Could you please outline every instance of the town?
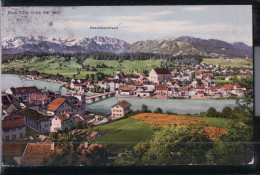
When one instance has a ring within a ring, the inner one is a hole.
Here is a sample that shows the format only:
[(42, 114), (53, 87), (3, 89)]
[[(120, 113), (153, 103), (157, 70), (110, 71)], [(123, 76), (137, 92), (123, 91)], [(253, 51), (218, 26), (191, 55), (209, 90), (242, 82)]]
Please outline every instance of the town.
[[(166, 61), (164, 68), (154, 68), (149, 72), (139, 72), (135, 69), (132, 74), (124, 74), (121, 70), (117, 70), (114, 76), (107, 76), (102, 80), (95, 82), (89, 80), (79, 79), (71, 79), (71, 83), (57, 81), (62, 84), (72, 93), (77, 93), (81, 94), (90, 93), (90, 94), (97, 93), (103, 93), (107, 92), (114, 93), (118, 97), (152, 98), (158, 99), (177, 98), (200, 99), (233, 98), (242, 98), (247, 91), (246, 88), (239, 86), (241, 85), (229, 83), (233, 76), (248, 75), (252, 75), (253, 71), (248, 69), (240, 68), (233, 68), (229, 67), (223, 68), (218, 65), (209, 65), (202, 63), (193, 68), (189, 67), (181, 68), (174, 68), (168, 69)], [(26, 79), (41, 79), (41, 76), (32, 76), (28, 75)], [(221, 84), (214, 83), (220, 77)], [(46, 80), (49, 81), (56, 81), (54, 80)], [(92, 102), (96, 100), (93, 98)]]
[[(223, 68), (216, 66), (201, 64), (192, 69), (190, 68), (169, 70), (165, 61), (165, 68), (154, 68), (148, 73), (140, 73), (136, 71), (132, 74), (125, 75), (121, 70), (117, 70), (114, 77), (108, 76), (96, 83), (77, 79), (71, 79), (71, 83), (63, 83), (68, 91), (65, 95), (58, 91), (54, 92), (44, 89), (39, 89), (35, 86), (25, 87), (10, 88), (2, 92), (2, 138), (4, 147), (11, 141), (24, 140), (33, 142), (37, 140), (44, 143), (26, 143), (31, 147), (37, 146), (37, 150), (41, 147), (47, 147), (45, 157), (50, 154), (51, 150), (55, 149), (55, 143), (50, 140), (48, 134), (58, 132), (70, 125), (79, 123), (83, 124), (89, 128), (122, 118), (130, 111), (132, 105), (125, 100), (119, 102), (111, 106), (111, 113), (105, 116), (95, 113), (86, 110), (86, 105), (101, 99), (115, 96), (120, 97), (147, 98), (163, 99), (172, 98), (206, 99), (231, 97), (242, 98), (247, 91), (247, 89), (237, 84), (230, 84), (216, 85), (213, 80), (215, 75), (224, 76), (224, 81), (229, 81), (230, 73), (234, 75), (234, 70), (231, 68)], [(89, 141), (103, 134), (96, 131), (87, 132), (80, 129), (69, 130), (72, 134), (83, 134)], [(29, 128), (39, 133), (37, 139), (27, 134)], [(235, 75), (252, 74), (252, 71), (240, 69)], [(20, 156), (18, 163), (22, 166), (28, 164), (27, 159)], [(26, 75), (30, 79), (40, 79), (39, 76)], [(91, 89), (99, 89), (98, 93), (93, 93), (89, 95)], [(42, 159), (34, 165), (42, 165)], [(89, 142), (84, 142), (87, 150)], [(23, 155), (33, 153), (27, 153), (25, 148)], [(92, 146), (101, 146), (98, 144), (90, 144)]]

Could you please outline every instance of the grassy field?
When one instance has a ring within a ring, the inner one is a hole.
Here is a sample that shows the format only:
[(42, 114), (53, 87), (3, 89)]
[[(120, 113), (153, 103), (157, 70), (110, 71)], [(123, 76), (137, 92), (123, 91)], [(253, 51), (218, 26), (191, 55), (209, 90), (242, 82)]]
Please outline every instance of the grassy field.
[(220, 65), (222, 67), (227, 67), (231, 66), (229, 67), (244, 68), (253, 68), (253, 59), (248, 59), (234, 58), (227, 60), (221, 60), (218, 58), (204, 58), (202, 62), (202, 63), (216, 65)]
[(223, 128), (227, 127), (229, 120), (224, 118), (200, 117), (195, 117), (179, 115), (158, 114), (148, 113), (142, 113), (144, 114), (139, 114), (130, 118), (123, 119), (91, 128), (92, 131), (97, 131), (103, 134), (94, 140), (98, 142), (119, 143), (126, 142), (130, 143), (134, 143), (142, 141), (147, 141), (151, 140), (156, 130), (160, 129), (161, 126), (177, 124), (184, 124), (208, 126), (214, 127)]
[(230, 120), (231, 119), (221, 118), (207, 117), (203, 117), (202, 119), (204, 122), (204, 124), (209, 126), (221, 128), (226, 128), (228, 123)]
[(101, 142), (135, 142), (148, 141), (153, 137), (154, 131), (150, 126), (132, 118), (128, 118), (112, 122), (107, 124), (97, 126), (97, 127), (92, 128), (93, 131), (97, 131), (103, 134), (102, 136), (96, 138), (96, 141)]
[[(77, 63), (77, 58), (73, 57), (68, 61), (66, 58), (62, 57), (48, 56), (43, 57), (35, 57), (30, 60), (15, 60), (8, 63), (3, 64), (5, 68), (28, 68), (31, 70), (36, 70), (42, 72), (53, 74), (57, 74), (58, 73), (69, 77), (73, 77), (73, 75), (78, 73), (78, 68), (81, 68), (81, 65)], [(135, 69), (141, 72), (145, 71), (149, 71), (153, 68), (157, 67), (164, 66), (164, 63), (159, 60), (133, 60), (135, 61), (126, 60), (120, 63), (116, 60), (95, 60), (91, 58), (87, 58), (83, 63), (84, 66), (96, 67), (98, 63), (100, 65), (105, 64), (110, 68), (97, 68), (98, 71), (111, 75), (115, 75), (115, 70), (120, 69), (126, 74), (132, 73)], [(98, 72), (96, 71), (91, 71), (81, 70), (79, 75), (76, 75), (76, 78), (85, 78), (86, 74), (92, 74)]]
[(225, 81), (227, 80), (213, 80), (213, 82), (217, 85), (229, 84), (233, 84), (233, 81), (231, 80)]

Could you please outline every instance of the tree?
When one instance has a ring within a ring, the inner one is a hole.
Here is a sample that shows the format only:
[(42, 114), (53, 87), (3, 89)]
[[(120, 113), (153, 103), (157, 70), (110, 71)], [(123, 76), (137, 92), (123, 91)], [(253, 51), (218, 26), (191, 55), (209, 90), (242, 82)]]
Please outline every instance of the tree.
[(232, 113), (232, 109), (229, 107), (225, 107), (222, 109), (221, 116), (224, 118), (230, 118)]
[(198, 127), (194, 127), (182, 125), (175, 125), (173, 126), (166, 126), (161, 130), (155, 133), (154, 137), (150, 143), (140, 143), (135, 146), (130, 152), (132, 154), (127, 154), (126, 156), (122, 157), (120, 162), (125, 162), (121, 160), (131, 160), (131, 162), (127, 162), (136, 165), (152, 165), (160, 163), (161, 164), (171, 165), (174, 164), (202, 164), (206, 163), (207, 158), (205, 155), (207, 151), (212, 148), (211, 147), (210, 141), (205, 134), (203, 128)]
[(217, 117), (218, 114), (217, 113), (216, 109), (214, 107), (210, 107), (207, 111), (206, 116), (209, 117)]
[(153, 112), (156, 113), (163, 113), (163, 110), (162, 109), (158, 107), (159, 108), (155, 108), (157, 109)]
[(207, 153), (208, 161), (209, 164), (226, 164), (224, 165), (231, 164), (248, 164), (252, 159), (254, 155), (253, 142), (252, 144), (253, 138), (253, 127), (246, 124), (240, 121), (238, 122), (233, 122), (233, 121), (228, 124), (228, 132), (224, 134), (220, 137), (220, 141), (215, 143), (213, 149)]
[(141, 108), (141, 112), (146, 113), (148, 112), (148, 108), (146, 104), (145, 106), (144, 103)]
[(203, 85), (202, 81), (200, 80), (202, 79), (196, 79), (197, 83), (199, 86)]

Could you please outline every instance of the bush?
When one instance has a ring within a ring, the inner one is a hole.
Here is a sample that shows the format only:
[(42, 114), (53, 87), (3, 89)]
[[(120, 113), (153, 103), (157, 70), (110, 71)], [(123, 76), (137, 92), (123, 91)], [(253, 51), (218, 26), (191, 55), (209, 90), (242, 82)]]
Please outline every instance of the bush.
[(232, 109), (229, 107), (224, 107), (222, 110), (221, 116), (224, 118), (230, 118), (232, 113)]
[(214, 107), (210, 107), (207, 111), (206, 116), (209, 117), (217, 117), (218, 114), (215, 108)]

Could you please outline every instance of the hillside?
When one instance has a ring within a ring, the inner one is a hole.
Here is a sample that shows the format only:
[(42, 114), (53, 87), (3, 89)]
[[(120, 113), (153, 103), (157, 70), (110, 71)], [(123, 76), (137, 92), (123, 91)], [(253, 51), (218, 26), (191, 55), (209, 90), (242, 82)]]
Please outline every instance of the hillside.
[(171, 39), (152, 40), (138, 41), (134, 43), (129, 45), (123, 52), (139, 52), (154, 53), (167, 54), (176, 56), (181, 55), (199, 55), (203, 57), (218, 57), (225, 56), (233, 58), (236, 57), (243, 58), (247, 56), (252, 58), (252, 47), (248, 46), (242, 42), (230, 43), (224, 41), (213, 39), (209, 39), (209, 40), (192, 37), (186, 36), (182, 36), (182, 37)]

